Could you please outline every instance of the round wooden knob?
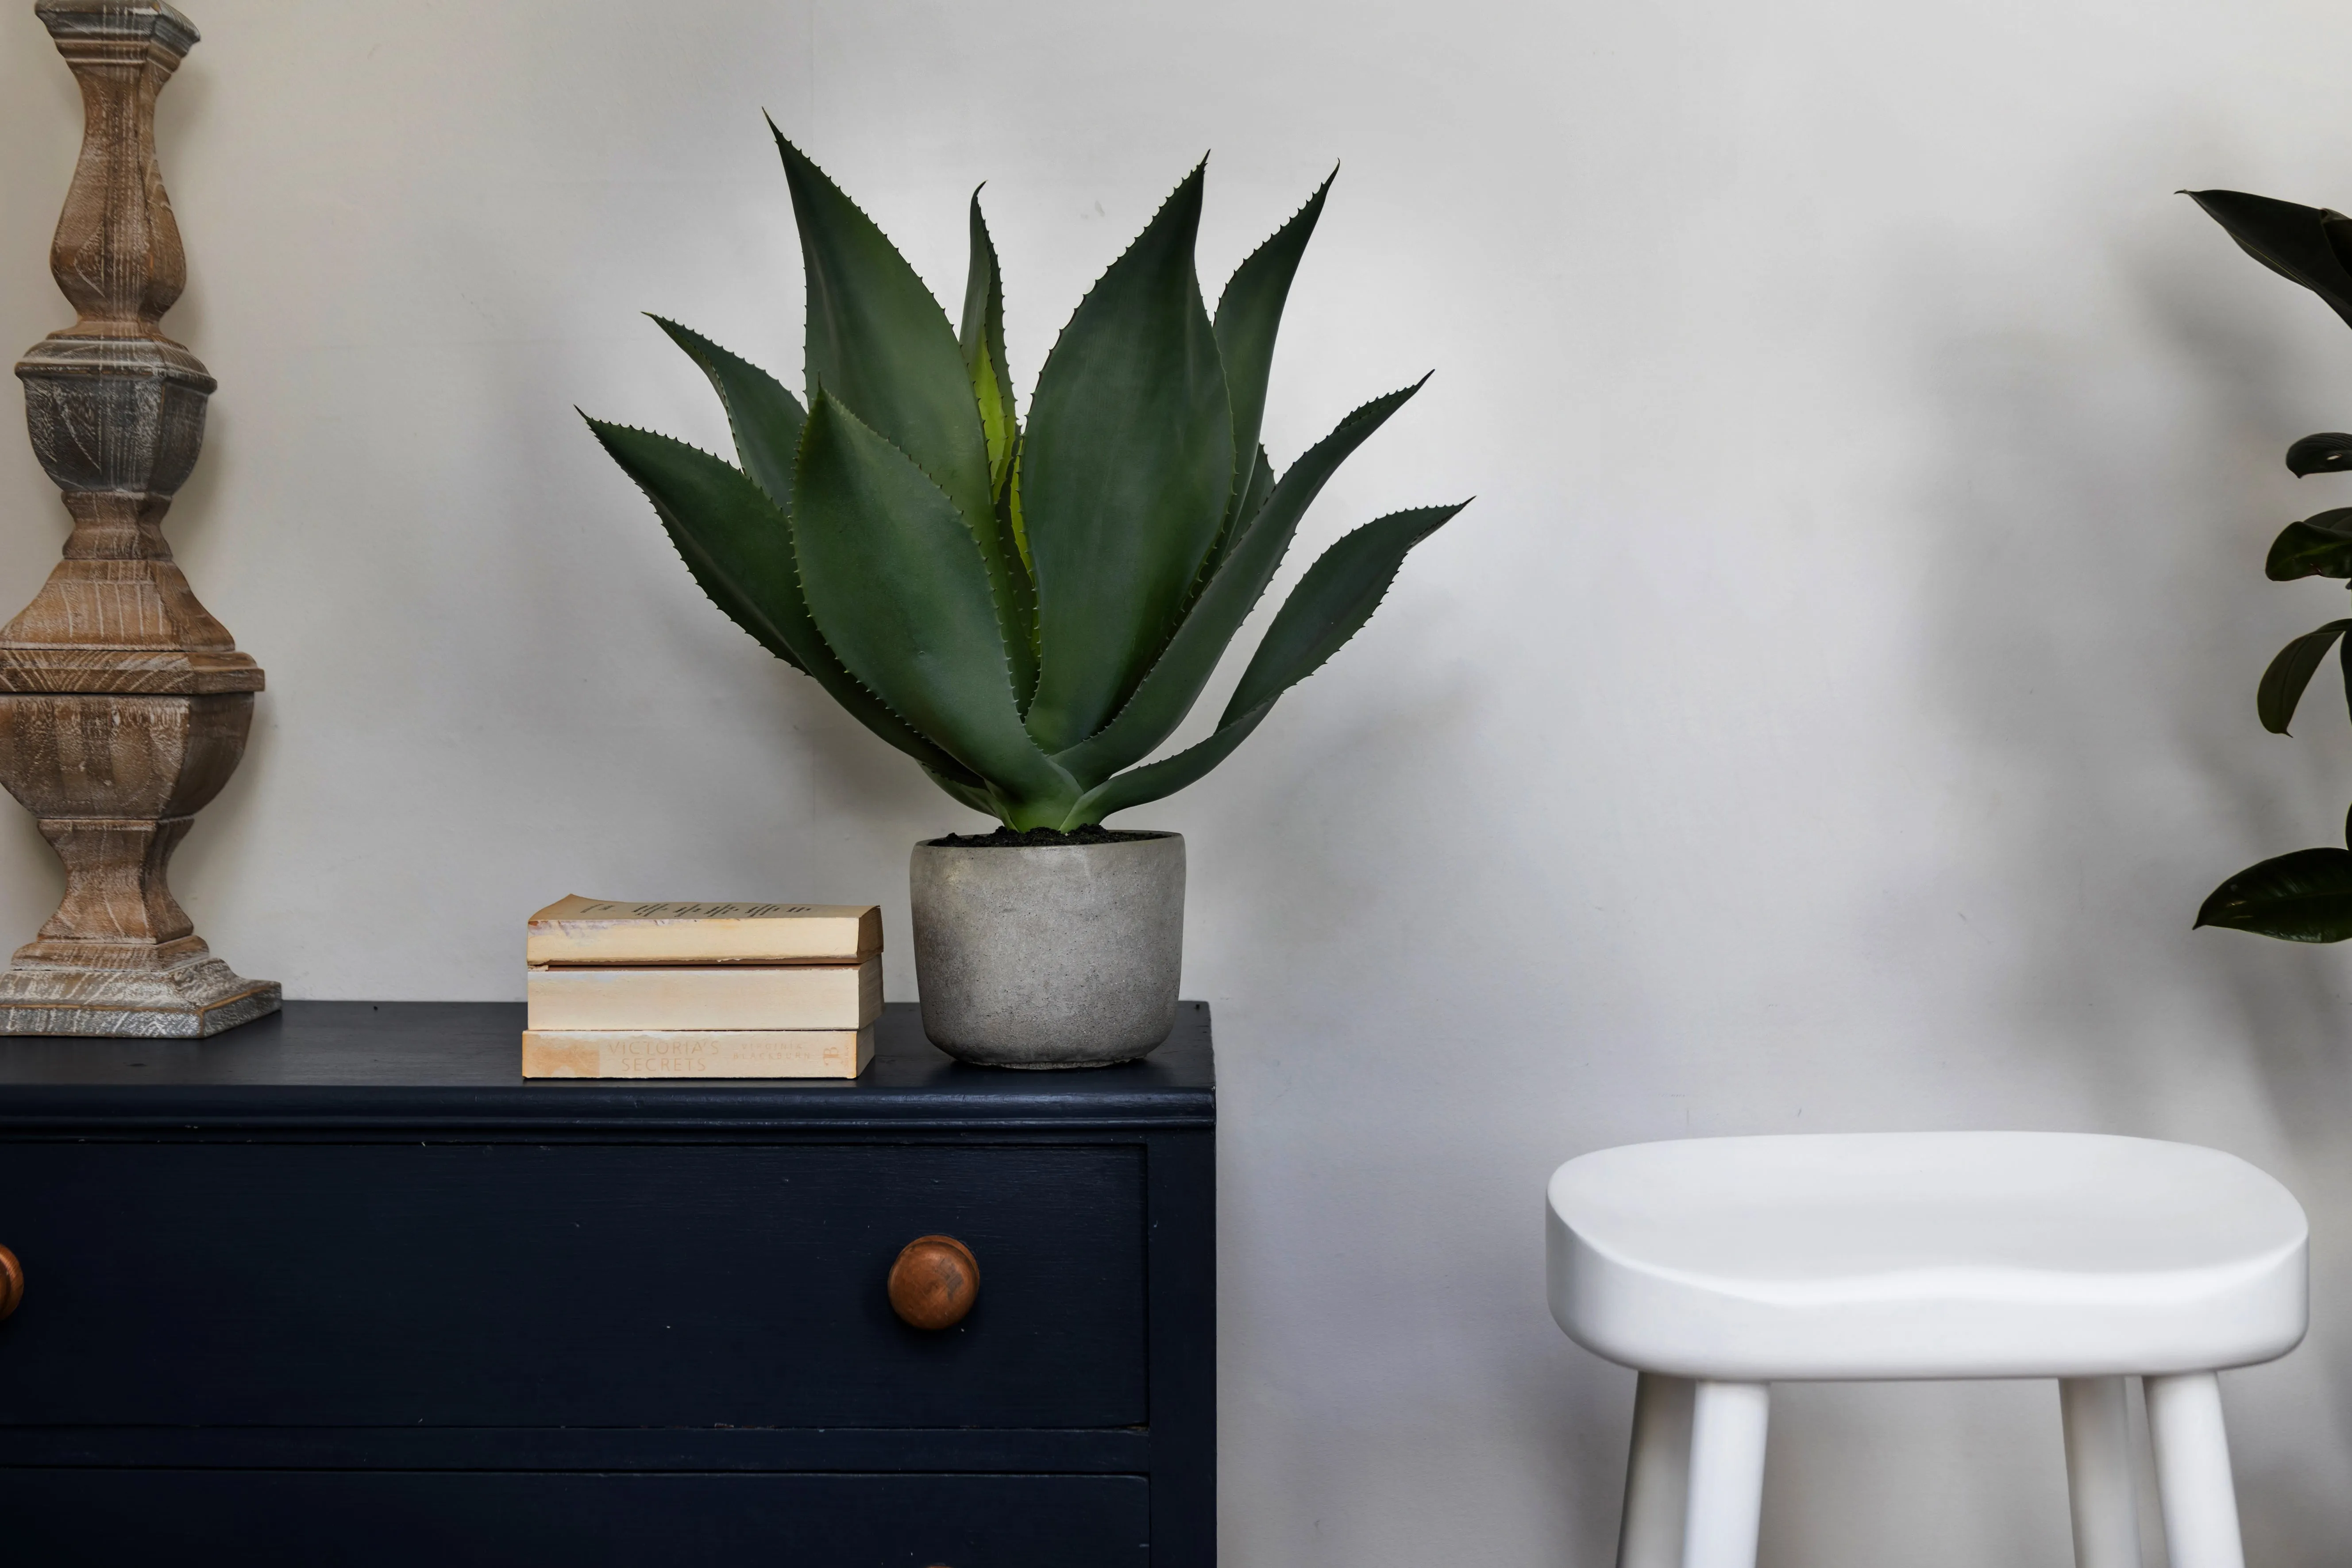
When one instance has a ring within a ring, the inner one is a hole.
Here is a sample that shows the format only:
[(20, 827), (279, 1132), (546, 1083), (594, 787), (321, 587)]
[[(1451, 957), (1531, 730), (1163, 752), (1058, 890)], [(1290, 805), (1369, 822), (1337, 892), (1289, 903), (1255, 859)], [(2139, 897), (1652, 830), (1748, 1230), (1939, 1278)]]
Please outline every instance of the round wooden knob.
[(16, 1255), (4, 1246), (0, 1246), (0, 1320), (5, 1320), (11, 1315), (22, 1300), (25, 1286), (24, 1271)]
[(971, 1250), (951, 1236), (933, 1235), (917, 1238), (903, 1248), (890, 1269), (887, 1286), (889, 1300), (896, 1314), (910, 1326), (926, 1331), (940, 1331), (956, 1325), (971, 1310), (980, 1285), (979, 1267)]

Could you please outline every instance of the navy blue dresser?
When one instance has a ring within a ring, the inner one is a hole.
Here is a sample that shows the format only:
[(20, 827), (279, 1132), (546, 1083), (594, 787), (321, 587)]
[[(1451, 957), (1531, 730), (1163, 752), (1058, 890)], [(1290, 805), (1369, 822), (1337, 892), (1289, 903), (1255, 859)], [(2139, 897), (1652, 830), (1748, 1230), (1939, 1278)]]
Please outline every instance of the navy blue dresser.
[[(856, 1082), (521, 1081), (520, 1005), (302, 1003), (210, 1042), (0, 1040), (0, 1241), (22, 1260), (23, 1304), (0, 1328), (0, 1559), (18, 1564), (840, 1564), (846, 1568), (1206, 1568), (1214, 1562), (1213, 1070), (1206, 1005), (1184, 1003), (1174, 1037), (1146, 1062), (1096, 1071), (1024, 1073), (961, 1067), (928, 1046), (911, 1006), (887, 1009), (872, 1068)], [(926, 1333), (893, 1315), (884, 1281), (906, 1242), (939, 1233), (962, 1240), (980, 1267), (977, 1303), (955, 1328)]]

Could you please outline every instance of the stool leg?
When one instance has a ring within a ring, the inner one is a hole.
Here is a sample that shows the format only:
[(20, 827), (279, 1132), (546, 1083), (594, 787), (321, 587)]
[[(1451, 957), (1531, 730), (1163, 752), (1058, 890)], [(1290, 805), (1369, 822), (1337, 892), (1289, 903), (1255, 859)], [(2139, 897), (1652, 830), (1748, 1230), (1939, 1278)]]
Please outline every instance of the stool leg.
[(1696, 1385), (1682, 1568), (1754, 1568), (1759, 1538), (1769, 1402), (1769, 1385), (1761, 1384), (1700, 1382)]
[(2243, 1568), (2243, 1557), (2222, 1411), (2216, 1375), (2210, 1372), (2144, 1378), (2161, 1508), (2172, 1568)]
[(1680, 1568), (1692, 1429), (1694, 1384), (1687, 1379), (1644, 1372), (1638, 1382), (1616, 1568)]
[(2060, 1391), (2076, 1568), (2141, 1568), (2137, 1505), (2129, 1452), (2125, 1379), (2118, 1377), (2061, 1379)]

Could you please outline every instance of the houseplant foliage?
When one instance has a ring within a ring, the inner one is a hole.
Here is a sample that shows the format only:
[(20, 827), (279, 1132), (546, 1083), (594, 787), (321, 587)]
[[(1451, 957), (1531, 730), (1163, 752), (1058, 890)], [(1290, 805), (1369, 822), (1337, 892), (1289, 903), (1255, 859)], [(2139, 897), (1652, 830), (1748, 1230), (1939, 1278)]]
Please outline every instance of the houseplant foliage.
[(1276, 613), (1209, 737), (1154, 763), (1278, 568), (1305, 511), (1339, 463), (1418, 390), (1419, 383), (1363, 405), (1278, 476), (1258, 439), (1276, 331), (1290, 283), (1330, 183), (1238, 268), (1211, 315), (1193, 270), (1204, 169), (1195, 167), (1082, 301), (1044, 364), (1024, 421), (1006, 367), (998, 261), (974, 192), (969, 278), (960, 324), (952, 323), (890, 241), (811, 161), (777, 133), (803, 248), (807, 300), (804, 404), (774, 377), (684, 326), (656, 319), (707, 374), (724, 405), (737, 450), (734, 465), (667, 437), (590, 418), (594, 436), (646, 494), (698, 584), (730, 616), (961, 801), (1016, 828), (1075, 829), (1183, 788), (1217, 765), (1368, 619), (1410, 550), (1461, 509), (1448, 505), (1393, 512), (1346, 535), (1311, 566)]
[[(2352, 848), (2326, 847), (2304, 849), (2263, 861), (2228, 879), (2204, 900), (2195, 924), (2230, 927), (2288, 940), (2324, 942), (2352, 938)], [(2352, 216), (2236, 191), (2187, 192), (2256, 261), (2319, 295), (2345, 321), (2352, 325)], [(2347, 702), (2352, 696), (2352, 619), (2335, 619), (2293, 640), (2273, 659), (2257, 686), (2257, 711), (2264, 729), (2284, 735), (2309, 682), (2331, 651), (2336, 652), (2346, 673)], [(2274, 582), (2317, 576), (2352, 582), (2352, 507), (2336, 507), (2287, 525), (2271, 546), (2264, 569)], [(2285, 465), (2297, 477), (2352, 471), (2352, 434), (2331, 432), (2305, 437), (2287, 448)], [(2352, 816), (2347, 816), (2347, 842), (2352, 845)]]

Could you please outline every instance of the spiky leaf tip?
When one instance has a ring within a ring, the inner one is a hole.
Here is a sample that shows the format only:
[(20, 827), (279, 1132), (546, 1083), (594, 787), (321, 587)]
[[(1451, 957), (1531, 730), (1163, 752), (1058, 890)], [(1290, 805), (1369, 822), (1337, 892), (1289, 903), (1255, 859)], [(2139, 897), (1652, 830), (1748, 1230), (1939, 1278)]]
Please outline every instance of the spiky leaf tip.
[(1224, 376), (1192, 262), (1204, 172), (1196, 166), (1084, 298), (1041, 370), (1022, 443), (1018, 474), (1024, 529), (1037, 594), (1041, 673), (1025, 721), (1042, 749), (1057, 752), (1096, 732), (1133, 689), (1171, 632), (1225, 513), (1233, 480), (1233, 431)]
[(679, 323), (649, 312), (647, 316), (702, 369), (720, 400), (735, 441), (740, 467), (784, 510), (790, 512), (792, 468), (805, 411), (792, 393), (766, 371)]
[(988, 450), (962, 351), (942, 308), (893, 243), (855, 201), (770, 121), (790, 189), (806, 277), (805, 364), (809, 399), (822, 387), (914, 461), (947, 495), (976, 532), (988, 525), (992, 501)]

